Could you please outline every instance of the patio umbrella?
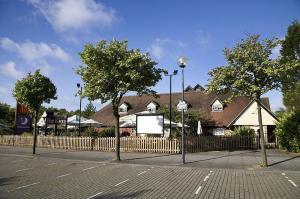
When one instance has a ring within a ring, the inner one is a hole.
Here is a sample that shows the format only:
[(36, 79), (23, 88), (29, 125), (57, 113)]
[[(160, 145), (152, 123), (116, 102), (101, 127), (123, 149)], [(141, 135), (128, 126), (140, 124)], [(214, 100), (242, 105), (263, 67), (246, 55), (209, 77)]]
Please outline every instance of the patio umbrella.
[[(79, 116), (78, 115), (74, 115), (70, 117), (68, 117), (67, 121), (68, 125), (79, 125)], [(81, 116), (80, 120), (81, 118), (81, 125), (84, 121), (88, 120), (87, 119)]]
[(199, 119), (198, 123), (197, 134), (200, 135), (203, 133), (201, 123)]
[(89, 126), (90, 127), (102, 127), (103, 124), (96, 121), (92, 119), (87, 119), (89, 120), (86, 120), (82, 122), (81, 123), (83, 127)]

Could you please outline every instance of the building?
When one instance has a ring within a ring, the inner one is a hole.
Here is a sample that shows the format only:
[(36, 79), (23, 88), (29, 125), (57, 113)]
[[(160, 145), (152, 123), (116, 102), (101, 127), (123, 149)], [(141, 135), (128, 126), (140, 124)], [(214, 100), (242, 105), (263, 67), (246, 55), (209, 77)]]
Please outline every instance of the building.
[[(200, 112), (204, 117), (205, 121), (201, 121), (203, 131), (205, 135), (229, 135), (234, 128), (238, 126), (246, 126), (252, 128), (257, 132), (259, 128), (257, 116), (257, 104), (255, 100), (252, 100), (246, 97), (237, 97), (227, 104), (226, 101), (230, 95), (226, 94), (218, 95), (214, 93), (209, 93), (205, 92), (204, 88), (197, 84), (195, 87), (188, 86), (185, 90), (185, 100), (188, 105), (188, 111)], [(157, 97), (151, 96), (124, 96), (120, 104), (119, 111), (120, 109), (120, 117), (137, 113), (144, 111), (157, 112), (163, 107), (169, 107), (169, 94), (157, 94)], [(262, 110), (263, 126), (266, 137), (266, 141), (271, 142), (275, 142), (275, 137), (274, 133), (276, 118), (270, 109), (269, 98), (261, 98), (262, 106)], [(93, 115), (91, 118), (107, 126), (114, 126), (114, 119), (111, 105), (109, 104)], [(175, 108), (181, 98), (182, 93), (172, 93), (172, 107)]]

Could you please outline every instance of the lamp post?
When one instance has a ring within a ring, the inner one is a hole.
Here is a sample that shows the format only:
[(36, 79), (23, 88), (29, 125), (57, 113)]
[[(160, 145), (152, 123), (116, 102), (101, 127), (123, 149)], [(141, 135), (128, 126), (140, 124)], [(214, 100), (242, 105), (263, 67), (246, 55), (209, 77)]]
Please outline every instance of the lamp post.
[[(188, 61), (186, 57), (179, 57), (177, 61), (177, 63), (182, 70), (182, 102), (184, 102), (184, 68), (185, 68), (187, 64), (187, 60)], [(182, 144), (182, 161), (184, 165), (185, 163), (185, 144), (184, 127), (184, 109), (181, 110), (182, 114)]]
[(174, 70), (172, 74), (168, 74), (168, 72), (165, 73), (165, 75), (170, 77), (170, 88), (169, 103), (169, 121), (170, 119), (169, 123), (170, 127), (169, 125), (170, 131), (170, 137), (172, 134), (171, 122), (172, 120), (172, 109), (171, 111), (172, 107), (172, 77), (173, 75), (177, 75), (178, 71), (179, 70)]
[(80, 89), (79, 98), (80, 96), (80, 107), (79, 111), (80, 109), (79, 116), (79, 127), (78, 138), (81, 134), (81, 111), (82, 97), (82, 88), (80, 84), (81, 83), (77, 83), (77, 88)]

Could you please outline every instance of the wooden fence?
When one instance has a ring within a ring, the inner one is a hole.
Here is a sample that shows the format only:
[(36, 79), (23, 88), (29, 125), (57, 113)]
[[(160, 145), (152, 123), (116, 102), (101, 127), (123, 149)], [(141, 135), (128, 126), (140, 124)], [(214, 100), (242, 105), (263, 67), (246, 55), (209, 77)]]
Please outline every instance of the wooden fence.
[[(259, 147), (258, 137), (238, 137), (234, 136), (230, 137), (218, 136), (199, 136), (197, 137), (188, 137), (186, 140), (186, 151), (191, 153), (196, 152), (219, 150), (232, 150), (255, 149)], [(93, 139), (89, 137), (71, 137), (49, 136), (38, 136), (37, 141), (37, 146), (45, 148), (70, 149), (79, 150), (87, 150), (110, 151), (115, 151), (115, 138), (99, 138)], [(120, 152), (140, 152), (163, 153), (181, 153), (181, 143), (179, 139), (174, 139), (155, 137), (120, 137)], [(0, 145), (13, 146), (18, 146), (27, 147), (32, 146), (33, 141), (32, 137), (12, 136), (0, 136)]]

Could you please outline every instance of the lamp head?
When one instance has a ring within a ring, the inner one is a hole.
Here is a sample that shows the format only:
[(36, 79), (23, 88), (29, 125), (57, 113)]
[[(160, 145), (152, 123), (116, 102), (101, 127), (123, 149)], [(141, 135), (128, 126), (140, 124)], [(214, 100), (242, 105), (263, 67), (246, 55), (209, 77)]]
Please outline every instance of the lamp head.
[(174, 70), (173, 75), (177, 75), (178, 71), (179, 70)]
[(179, 57), (177, 61), (177, 65), (178, 64), (180, 68), (185, 68), (187, 64), (188, 60), (186, 57), (182, 56), (183, 57)]
[(80, 88), (80, 83), (77, 83), (77, 87)]

